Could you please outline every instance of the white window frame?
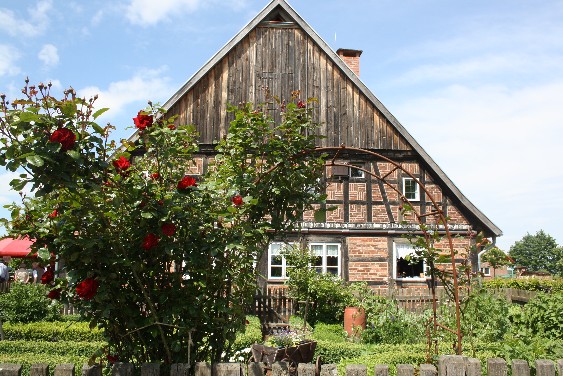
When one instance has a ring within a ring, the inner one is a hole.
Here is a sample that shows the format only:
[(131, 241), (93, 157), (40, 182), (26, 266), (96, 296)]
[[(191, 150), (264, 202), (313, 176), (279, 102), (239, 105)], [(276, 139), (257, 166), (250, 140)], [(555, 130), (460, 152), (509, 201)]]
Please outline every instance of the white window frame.
[[(282, 265), (272, 265), (272, 251), (274, 247), (281, 251), (285, 248), (293, 247), (297, 243), (271, 242), (268, 247), (268, 279), (273, 280), (287, 280), (287, 268), (290, 267), (287, 263), (286, 257), (284, 255), (280, 255), (282, 259)], [(277, 267), (281, 267), (281, 272), (282, 270), (281, 276), (272, 276), (272, 266)]]
[[(410, 201), (420, 201), (420, 187), (416, 180), (410, 177), (404, 177), (402, 181), (403, 182), (402, 189), (402, 195)], [(406, 182), (408, 181), (412, 181), (415, 185), (415, 187), (414, 198), (409, 198), (406, 193)]]
[[(328, 256), (328, 251), (329, 247), (333, 248), (335, 245), (337, 252), (337, 272), (335, 275), (340, 277), (342, 272), (341, 251), (341, 243), (335, 243), (313, 242), (308, 245), (309, 250), (313, 255), (313, 248), (320, 246), (322, 247), (321, 253), (322, 260), (321, 273), (326, 274), (328, 269), (334, 267), (327, 265)], [(316, 266), (311, 266), (311, 268), (319, 268)]]
[[(350, 163), (349, 166), (349, 178), (354, 179), (365, 179), (365, 172), (361, 169), (365, 169), (365, 165), (363, 163), (357, 162), (355, 163)], [(352, 176), (352, 171), (357, 171), (359, 174), (359, 176)]]
[(482, 267), (480, 268), (481, 274), (482, 272), (484, 276), (489, 276), (493, 275), (491, 273), (491, 267)]
[(416, 276), (418, 277), (397, 277), (397, 259), (401, 257), (405, 256), (409, 254), (414, 254), (415, 248), (412, 244), (408, 243), (398, 242), (393, 242), (393, 279), (397, 280), (410, 281), (421, 281), (426, 280), (427, 272), (427, 266), (425, 260), (421, 261), (423, 262), (422, 268), (423, 268), (424, 277)]

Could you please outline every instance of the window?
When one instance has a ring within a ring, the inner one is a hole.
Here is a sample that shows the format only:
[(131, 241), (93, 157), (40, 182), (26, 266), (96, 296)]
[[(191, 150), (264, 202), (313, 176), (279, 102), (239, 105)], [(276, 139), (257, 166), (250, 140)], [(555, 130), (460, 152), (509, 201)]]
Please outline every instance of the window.
[(491, 272), (490, 267), (482, 267), (481, 269), (480, 267), (480, 272), (485, 276), (491, 276)]
[(410, 201), (419, 201), (420, 199), (420, 195), (419, 186), (415, 179), (411, 178), (403, 178), (403, 196)]
[[(360, 163), (351, 163), (350, 166), (351, 166), (349, 170), (350, 178), (359, 179), (361, 179), (365, 177), (365, 172), (359, 168), (365, 168), (364, 164)], [(358, 167), (358, 168), (353, 168), (355, 167), (353, 166)]]
[(418, 279), (425, 278), (425, 272), (426, 266), (423, 260), (416, 260), (415, 247), (409, 243), (394, 243), (394, 270), (393, 277), (396, 279)]
[[(339, 276), (341, 271), (340, 262), (340, 244), (336, 243), (311, 243), (309, 248), (314, 258), (313, 264), (310, 266), (320, 273), (328, 273)], [(268, 279), (287, 279), (287, 270), (292, 267), (287, 261), (282, 253), (290, 247), (297, 246), (297, 243), (288, 243), (276, 242), (270, 244), (268, 251)]]
[(290, 247), (294, 246), (294, 243), (285, 243), (278, 242), (269, 244), (268, 257), (268, 279), (287, 279), (287, 268), (290, 267), (287, 263), (283, 252)]
[(340, 275), (340, 244), (334, 243), (312, 243), (309, 245), (312, 254), (315, 258), (314, 264), (310, 266), (314, 268), (320, 273), (329, 273), (338, 276)]

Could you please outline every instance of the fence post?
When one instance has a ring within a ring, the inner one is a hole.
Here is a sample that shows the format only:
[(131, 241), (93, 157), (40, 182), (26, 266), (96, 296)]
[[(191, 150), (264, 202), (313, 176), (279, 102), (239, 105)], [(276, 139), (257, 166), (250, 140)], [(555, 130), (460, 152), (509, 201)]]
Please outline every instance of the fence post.
[(505, 360), (500, 358), (492, 358), (487, 360), (487, 372), (488, 376), (507, 376), (507, 365)]
[(338, 373), (337, 366), (336, 364), (323, 364), (321, 365), (320, 376), (337, 376)]
[(30, 370), (30, 376), (48, 376), (49, 374), (49, 365), (45, 363), (40, 363), (36, 364), (32, 364)]
[(302, 376), (315, 376), (316, 372), (315, 368), (315, 364), (307, 363), (298, 363), (297, 371), (297, 375)]
[(117, 362), (113, 364), (112, 371), (112, 375), (115, 376), (133, 376), (134, 368), (134, 364), (130, 363)]
[(54, 372), (54, 376), (75, 376), (75, 368), (74, 364), (61, 364), (56, 366), (55, 367)]
[(557, 361), (558, 373), (559, 376), (563, 376), (563, 359), (561, 359)]
[(412, 365), (406, 364), (398, 364), (397, 367), (397, 376), (414, 376), (414, 368)]
[(536, 363), (536, 376), (555, 376), (555, 363), (551, 360), (547, 360), (539, 359), (541, 360), (536, 360), (535, 365)]
[(160, 376), (160, 363), (143, 363), (141, 366), (141, 376)]
[(465, 361), (463, 356), (455, 355), (448, 355), (446, 356), (440, 356), (438, 360), (438, 376), (465, 376)]
[(530, 368), (528, 362), (524, 360), (514, 359), (512, 361), (512, 376), (530, 376)]
[(211, 365), (205, 362), (196, 362), (194, 371), (195, 375), (196, 376), (211, 376), (212, 372), (211, 371)]
[(18, 364), (4, 363), (0, 365), (0, 376), (20, 376), (22, 371), (22, 366)]
[(217, 363), (212, 366), (212, 375), (215, 376), (240, 376), (241, 370), (241, 368), (240, 363)]
[(176, 363), (171, 365), (170, 374), (170, 376), (188, 376), (190, 367), (188, 363)]
[(421, 364), (420, 367), (419, 372), (420, 370), (420, 376), (437, 376), (437, 370), (435, 366), (431, 364)]
[(272, 376), (289, 376), (289, 367), (288, 362), (274, 362), (272, 365)]
[[(379, 365), (379, 364), (374, 367), (374, 376), (388, 376), (389, 374), (389, 366), (387, 365)], [(422, 373), (421, 376), (423, 376)]]
[(90, 366), (86, 364), (84, 364), (82, 368), (82, 376), (101, 376), (102, 374), (102, 370), (101, 365), (97, 364)]
[(250, 376), (262, 376), (265, 374), (264, 363), (260, 362), (251, 362), (248, 364), (247, 371), (247, 375)]
[(479, 359), (473, 358), (467, 358), (466, 361), (466, 375), (469, 376), (481, 376), (482, 372), (481, 371), (481, 363)]
[(347, 365), (345, 368), (345, 375), (348, 376), (367, 376), (367, 367), (364, 365)]

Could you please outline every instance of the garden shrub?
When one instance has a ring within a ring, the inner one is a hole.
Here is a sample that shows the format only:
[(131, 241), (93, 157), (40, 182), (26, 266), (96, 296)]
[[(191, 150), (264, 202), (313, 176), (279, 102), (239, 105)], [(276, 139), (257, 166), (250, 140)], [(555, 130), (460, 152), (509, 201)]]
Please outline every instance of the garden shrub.
[(254, 316), (247, 316), (246, 320), (248, 323), (245, 327), (244, 332), (237, 333), (236, 338), (234, 342), (232, 347), (235, 351), (239, 351), (246, 348), (250, 348), (254, 343), (258, 343), (262, 342), (262, 336), (261, 325), (258, 317)]
[(314, 328), (313, 333), (313, 339), (323, 341), (338, 343), (345, 342), (347, 337), (347, 335), (343, 328), (342, 324), (335, 324), (317, 323)]
[(53, 321), (60, 318), (60, 314), (61, 304), (54, 300), (47, 298), (48, 290), (46, 286), (39, 284), (32, 284), (12, 283), (9, 293), (0, 294), (0, 314), (3, 321), (15, 323), (25, 323), (41, 321)]
[(497, 278), (483, 282), (483, 287), (488, 289), (511, 288), (533, 291), (540, 291), (548, 293), (553, 292), (563, 292), (563, 278), (551, 279), (530, 278), (524, 279), (501, 279)]
[(563, 316), (562, 312), (563, 302), (563, 293), (551, 294), (541, 294), (531, 300), (523, 307), (521, 319), (515, 323), (527, 332), (528, 336), (540, 337), (554, 339), (563, 340)]
[(429, 320), (427, 315), (411, 313), (401, 308), (395, 301), (380, 297), (374, 296), (365, 301), (366, 321), (366, 328), (362, 333), (362, 340), (367, 343), (399, 344), (402, 343), (417, 343), (425, 340), (425, 323)]
[(347, 342), (336, 342), (324, 340), (316, 340), (317, 343), (314, 356), (316, 357), (320, 356), (323, 363), (329, 363), (336, 364), (340, 363), (342, 359), (353, 358), (360, 356), (365, 351), (365, 346), (357, 343)]
[(105, 340), (102, 331), (96, 328), (90, 329), (89, 324), (85, 322), (61, 321), (53, 322), (38, 322), (25, 324), (21, 323), (4, 323), (3, 328), (6, 339), (12, 341), (22, 340), (33, 341), (88, 341), (97, 342)]

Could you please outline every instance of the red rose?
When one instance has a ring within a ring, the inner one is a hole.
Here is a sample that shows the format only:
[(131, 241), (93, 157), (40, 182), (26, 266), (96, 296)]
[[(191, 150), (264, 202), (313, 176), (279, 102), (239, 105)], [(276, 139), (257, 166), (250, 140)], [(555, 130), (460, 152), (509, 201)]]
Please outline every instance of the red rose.
[(176, 226), (172, 223), (165, 223), (161, 226), (161, 230), (163, 234), (170, 237), (174, 235), (176, 231)]
[(131, 164), (129, 160), (123, 156), (122, 156), (118, 159), (113, 161), (113, 166), (115, 167), (116, 171), (120, 173), (125, 171), (130, 168)]
[(58, 213), (59, 212), (55, 209), (56, 210), (52, 210), (54, 211), (48, 215), (48, 218), (53, 218), (57, 217)]
[(149, 250), (154, 247), (158, 244), (159, 240), (158, 236), (152, 233), (150, 233), (146, 235), (144, 239), (143, 238), (142, 246), (145, 250)]
[(119, 361), (119, 359), (117, 355), (112, 355), (108, 354), (107, 353), (106, 358), (108, 362), (108, 363), (113, 364)]
[(150, 175), (151, 179), (156, 180), (160, 179), (160, 174), (158, 173), (154, 173)]
[(297, 106), (297, 107), (301, 109), (306, 107), (306, 103), (302, 101), (298, 101)]
[(176, 126), (173, 124), (169, 124), (168, 127), (169, 129), (174, 130), (176, 129)]
[(178, 190), (184, 190), (188, 188), (189, 187), (193, 187), (197, 186), (195, 178), (185, 175), (182, 179), (178, 184), (177, 186)]
[(242, 196), (238, 195), (236, 195), (231, 198), (232, 203), (236, 206), (241, 206), (243, 204), (243, 200)]
[(136, 128), (143, 130), (148, 127), (152, 126), (153, 122), (153, 116), (149, 115), (142, 111), (139, 111), (137, 117), (133, 118)]
[(92, 278), (88, 278), (76, 285), (76, 294), (81, 298), (85, 300), (91, 300), (95, 295), (99, 286), (99, 281)]
[(41, 278), (41, 283), (44, 284), (48, 284), (54, 281), (54, 274), (52, 270), (51, 269), (47, 269), (49, 270), (45, 271)]
[(56, 300), (60, 299), (61, 293), (61, 289), (54, 289), (48, 292), (47, 297), (51, 299)]
[(59, 128), (53, 132), (49, 138), (49, 142), (55, 142), (61, 144), (61, 151), (66, 151), (71, 149), (75, 146), (76, 136), (69, 128)]

